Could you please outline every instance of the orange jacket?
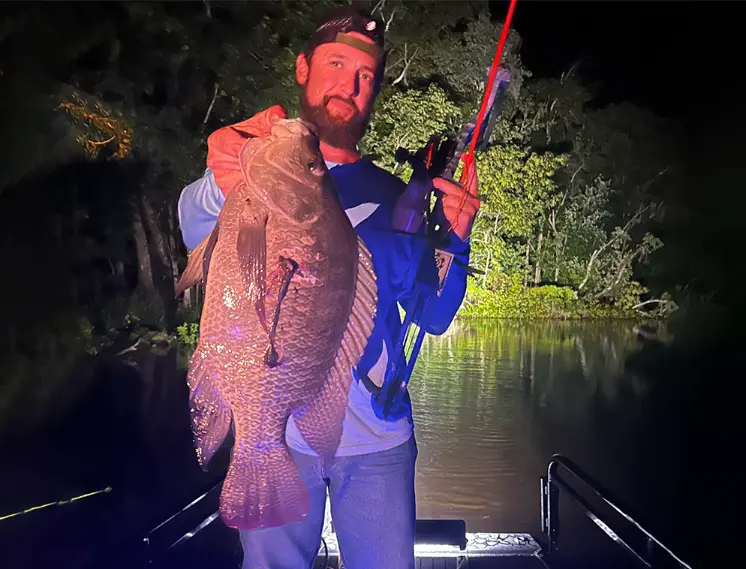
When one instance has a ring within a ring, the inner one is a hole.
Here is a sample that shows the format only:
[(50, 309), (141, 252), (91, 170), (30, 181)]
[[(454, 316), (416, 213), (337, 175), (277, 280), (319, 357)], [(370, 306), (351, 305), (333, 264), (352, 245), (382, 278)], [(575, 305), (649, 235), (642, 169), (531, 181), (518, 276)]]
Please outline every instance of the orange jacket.
[(217, 185), (225, 196), (242, 180), (238, 156), (241, 148), (248, 138), (269, 135), (271, 126), (275, 120), (287, 118), (287, 113), (281, 105), (275, 105), (256, 114), (250, 118), (242, 122), (219, 128), (208, 137), (207, 167), (213, 172)]

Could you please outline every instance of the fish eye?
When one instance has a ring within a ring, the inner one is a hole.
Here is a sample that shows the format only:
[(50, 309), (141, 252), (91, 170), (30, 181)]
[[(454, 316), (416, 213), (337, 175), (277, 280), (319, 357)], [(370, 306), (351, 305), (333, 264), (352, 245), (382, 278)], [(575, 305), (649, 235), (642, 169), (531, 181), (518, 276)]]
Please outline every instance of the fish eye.
[(308, 159), (307, 166), (310, 172), (316, 175), (322, 175), (324, 171), (323, 165), (321, 161), (315, 158)]

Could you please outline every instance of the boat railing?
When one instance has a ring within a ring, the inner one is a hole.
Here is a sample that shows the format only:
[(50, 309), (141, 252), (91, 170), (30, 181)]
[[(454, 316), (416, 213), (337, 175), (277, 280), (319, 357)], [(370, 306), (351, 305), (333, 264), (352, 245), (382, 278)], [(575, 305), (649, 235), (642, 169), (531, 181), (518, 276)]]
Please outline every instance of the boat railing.
[[(619, 506), (617, 499), (612, 499), (611, 494), (570, 459), (560, 454), (555, 454), (550, 459), (547, 470), (547, 475), (541, 478), (541, 530), (547, 540), (545, 555), (550, 558), (558, 554), (558, 543), (560, 530), (559, 515), (560, 488), (583, 508), (584, 512), (606, 535), (640, 564), (652, 569), (673, 568), (693, 569), (682, 560), (631, 516)], [(619, 515), (639, 534), (643, 536), (646, 547), (644, 552), (640, 553), (619, 535), (611, 529), (597, 508), (593, 505), (570, 484), (568, 477), (562, 475), (562, 469)]]

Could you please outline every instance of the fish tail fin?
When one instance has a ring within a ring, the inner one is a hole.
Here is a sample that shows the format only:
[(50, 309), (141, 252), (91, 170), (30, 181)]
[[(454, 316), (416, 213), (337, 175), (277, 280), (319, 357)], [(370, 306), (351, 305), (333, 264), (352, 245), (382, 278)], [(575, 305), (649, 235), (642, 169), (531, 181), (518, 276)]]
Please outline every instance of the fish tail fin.
[(207, 365), (199, 349), (193, 355), (190, 363), (187, 379), (190, 390), (190, 407), (191, 421), (197, 455), (200, 467), (204, 470), (227, 436), (231, 421), (231, 409), (223, 400), (213, 380)]
[(373, 330), (377, 303), (377, 285), (370, 252), (358, 236), (358, 264), (354, 298), (347, 325), (333, 365), (326, 378), (320, 393), (307, 407), (294, 413), (295, 422), (303, 438), (312, 449), (320, 455), (324, 464), (328, 466), (334, 457), (341, 438), (343, 421), (348, 404), (349, 392), (352, 380), (352, 369), (358, 364)]
[(241, 530), (276, 527), (301, 521), (309, 512), (309, 501), (308, 492), (295, 463), (284, 441), (265, 449), (236, 447), (222, 489), (220, 505), (221, 517), (227, 526)]

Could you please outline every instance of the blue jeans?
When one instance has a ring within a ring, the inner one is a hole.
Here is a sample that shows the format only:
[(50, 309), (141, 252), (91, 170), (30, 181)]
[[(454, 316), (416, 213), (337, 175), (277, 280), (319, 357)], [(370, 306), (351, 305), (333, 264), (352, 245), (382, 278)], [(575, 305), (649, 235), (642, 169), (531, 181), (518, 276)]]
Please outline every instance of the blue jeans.
[(321, 543), (322, 528), (328, 487), (331, 506), (331, 514), (345, 569), (414, 569), (414, 547), (416, 512), (414, 477), (417, 448), (414, 435), (407, 442), (391, 449), (370, 454), (337, 458), (329, 469), (323, 473), (320, 458), (290, 451), (309, 490), (310, 510), (308, 516), (301, 522), (280, 527), (240, 532), (244, 554), (243, 569), (303, 569), (312, 567)]

